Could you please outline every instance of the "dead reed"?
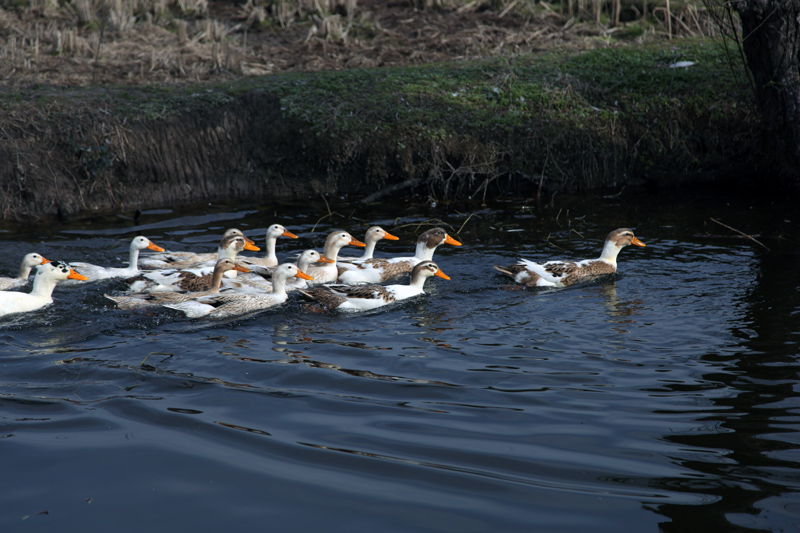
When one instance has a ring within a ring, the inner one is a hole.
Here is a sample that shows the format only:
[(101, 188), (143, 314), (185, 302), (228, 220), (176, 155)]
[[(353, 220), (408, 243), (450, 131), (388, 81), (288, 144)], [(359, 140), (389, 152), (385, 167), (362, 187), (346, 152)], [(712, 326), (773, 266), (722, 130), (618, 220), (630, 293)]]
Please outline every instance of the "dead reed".
[[(339, 68), (437, 60), (452, 57), (501, 54), (510, 49), (516, 53), (561, 40), (599, 37), (609, 42), (617, 32), (634, 31), (644, 36), (707, 35), (716, 31), (700, 0), (567, 0), (559, 4), (526, 0), (414, 0), (400, 6), (375, 0), (248, 0), (238, 6), (210, 0), (30, 0), (0, 7), (0, 77), (4, 83), (42, 82), (81, 84), (118, 81), (130, 83), (196, 81), (222, 76), (254, 75), (293, 69)], [(470, 14), (478, 24), (460, 22)]]

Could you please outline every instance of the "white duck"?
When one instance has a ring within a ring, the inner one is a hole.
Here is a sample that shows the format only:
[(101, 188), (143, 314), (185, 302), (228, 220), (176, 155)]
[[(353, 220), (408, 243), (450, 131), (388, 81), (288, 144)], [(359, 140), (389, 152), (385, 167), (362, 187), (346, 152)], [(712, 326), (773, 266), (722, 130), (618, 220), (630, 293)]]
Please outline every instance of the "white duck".
[[(275, 268), (252, 267), (254, 265), (248, 265), (254, 273), (248, 276), (240, 276), (235, 280), (225, 279), (223, 282), (224, 287), (236, 292), (249, 293), (256, 293), (273, 292), (273, 287), (271, 279)], [(292, 263), (302, 272), (306, 272), (310, 266), (315, 263), (333, 263), (333, 261), (327, 258), (316, 250), (310, 249), (301, 253), (296, 263)], [(286, 285), (286, 290), (290, 291), (308, 287), (308, 280), (298, 277), (292, 277), (287, 280)]]
[(413, 268), (410, 283), (406, 285), (380, 285), (376, 284), (362, 285), (349, 285), (335, 284), (299, 291), (318, 302), (327, 309), (353, 310), (369, 310), (419, 295), (424, 293), (424, 282), (433, 275), (447, 280), (451, 279), (442, 272), (436, 264), (431, 261), (422, 261)]
[(516, 264), (503, 267), (494, 265), (494, 268), (518, 283), (531, 287), (563, 287), (589, 280), (596, 277), (615, 273), (617, 269), (617, 257), (621, 249), (631, 244), (644, 247), (644, 243), (634, 236), (633, 231), (625, 227), (612, 231), (606, 238), (601, 256), (597, 259), (575, 261), (558, 260), (539, 263), (523, 259), (519, 260)]
[(198, 264), (210, 262), (214, 263), (220, 258), (225, 257), (229, 257), (223, 250), (225, 247), (230, 246), (235, 237), (241, 237), (245, 241), (244, 247), (238, 251), (245, 250), (258, 251), (261, 249), (254, 245), (254, 241), (245, 236), (243, 232), (236, 228), (230, 228), (223, 234), (216, 253), (177, 252), (167, 252), (156, 254), (151, 254), (141, 258), (140, 263), (143, 268), (163, 269), (168, 268), (178, 269), (185, 268), (190, 268)]
[(306, 272), (313, 277), (313, 281), (309, 282), (310, 286), (333, 282), (338, 278), (338, 272), (336, 263), (339, 251), (346, 245), (352, 245), (362, 247), (366, 246), (364, 243), (355, 239), (346, 231), (338, 230), (333, 232), (327, 237), (323, 252), (323, 256), (333, 261), (332, 263), (318, 263), (310, 265)]
[(178, 310), (184, 313), (188, 318), (195, 318), (207, 316), (214, 318), (223, 318), (251, 313), (267, 309), (284, 303), (288, 297), (286, 290), (286, 281), (291, 277), (297, 277), (310, 280), (311, 276), (302, 272), (293, 264), (283, 264), (276, 269), (273, 275), (273, 292), (266, 294), (253, 294), (231, 293), (204, 296), (190, 301), (172, 304), (165, 304), (164, 307)]
[(359, 264), (374, 257), (374, 252), (378, 241), (385, 239), (390, 240), (399, 240), (399, 238), (389, 233), (379, 226), (373, 226), (367, 230), (364, 241), (366, 245), (363, 254), (359, 257), (349, 257), (339, 258), (337, 265), (338, 270), (340, 274), (346, 270), (353, 269)]
[(28, 253), (23, 258), (19, 272), (16, 278), (4, 277), (0, 277), (0, 290), (7, 290), (22, 287), (27, 283), (31, 271), (34, 267), (50, 262), (38, 253)]
[(50, 262), (39, 266), (35, 275), (31, 292), (27, 293), (12, 291), (0, 291), (0, 316), (16, 313), (33, 311), (53, 303), (52, 295), (54, 288), (59, 281), (69, 279), (86, 280), (86, 277), (74, 271), (68, 264), (61, 262)]
[(276, 253), (276, 245), (278, 237), (285, 237), (297, 239), (297, 235), (290, 232), (283, 226), (279, 224), (274, 224), (266, 230), (266, 253), (264, 257), (243, 257), (242, 260), (246, 264), (253, 264), (265, 267), (273, 267), (278, 265), (278, 259)]
[(81, 270), (90, 281), (120, 277), (131, 277), (136, 275), (140, 272), (138, 266), (139, 253), (142, 250), (148, 249), (160, 252), (164, 252), (164, 249), (154, 244), (144, 236), (137, 236), (131, 242), (129, 249), (129, 266), (124, 268), (104, 267), (89, 263), (77, 262), (73, 262), (72, 265)]
[(241, 272), (250, 272), (245, 267), (238, 265), (231, 259), (223, 258), (216, 263), (213, 273), (209, 275), (198, 276), (194, 273), (186, 271), (177, 271), (178, 277), (172, 285), (174, 291), (156, 292), (146, 292), (129, 295), (120, 295), (112, 296), (105, 294), (106, 298), (115, 302), (119, 309), (132, 309), (150, 306), (184, 302), (205, 295), (219, 293), (222, 283), (224, 273), (233, 270)]
[(443, 243), (461, 247), (460, 242), (449, 236), (443, 228), (433, 228), (421, 234), (417, 241), (415, 256), (409, 257), (398, 257), (386, 259), (375, 258), (364, 261), (354, 269), (348, 270), (339, 275), (339, 282), (346, 284), (371, 283), (380, 283), (412, 271), (413, 267), (423, 261), (431, 261), (437, 247)]

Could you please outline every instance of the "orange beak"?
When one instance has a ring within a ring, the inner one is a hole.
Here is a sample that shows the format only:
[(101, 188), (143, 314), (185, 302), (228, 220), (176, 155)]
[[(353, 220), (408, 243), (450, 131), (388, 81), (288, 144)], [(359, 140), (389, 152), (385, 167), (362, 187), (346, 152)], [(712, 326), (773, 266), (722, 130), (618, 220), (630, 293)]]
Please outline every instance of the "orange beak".
[(366, 244), (353, 238), (348, 244), (355, 246), (361, 247), (365, 247), (367, 245)]
[(440, 270), (437, 270), (435, 274), (435, 276), (439, 277), (446, 280), (450, 280), (450, 277), (449, 277)]
[(45, 264), (51, 262), (51, 261), (43, 257), (42, 260), (41, 264)]
[(457, 246), (461, 246), (462, 244), (458, 241), (447, 235), (444, 242), (451, 245)]
[(641, 241), (638, 238), (634, 237), (631, 242), (633, 244), (638, 246), (645, 247), (646, 245)]
[(165, 250), (161, 247), (156, 245), (151, 242), (148, 246), (147, 248), (154, 251), (159, 252), (164, 252)]
[(311, 280), (315, 279), (311, 276), (303, 272), (298, 270), (299, 271), (295, 274), (295, 278), (296, 277), (307, 280)]
[(70, 267), (70, 272), (67, 279), (84, 280), (88, 280), (88, 277), (78, 273), (72, 269)]
[(335, 261), (324, 256), (325, 255), (320, 255), (320, 257), (319, 261), (316, 262), (320, 263), (335, 263)]
[(253, 240), (245, 236), (243, 236), (245, 240), (246, 243), (249, 244), (253, 245), (256, 243)]
[(236, 264), (232, 269), (241, 272), (246, 272), (244, 273), (250, 272), (250, 270), (243, 266)]
[(245, 250), (252, 251), (260, 251), (260, 248), (248, 242), (246, 242), (244, 248)]
[(394, 240), (399, 240), (399, 238), (387, 232), (385, 232), (383, 239)]
[(287, 230), (285, 230), (282, 234), (282, 236), (296, 239), (298, 238), (297, 235), (296, 235), (292, 233)]

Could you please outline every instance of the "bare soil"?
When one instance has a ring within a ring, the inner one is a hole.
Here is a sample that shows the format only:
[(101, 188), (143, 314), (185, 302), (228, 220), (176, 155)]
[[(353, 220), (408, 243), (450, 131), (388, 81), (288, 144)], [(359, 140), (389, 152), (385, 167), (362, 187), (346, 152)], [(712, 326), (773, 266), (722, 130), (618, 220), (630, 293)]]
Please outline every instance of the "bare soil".
[[(354, 14), (335, 13), (322, 20), (295, 20), (285, 26), (259, 24), (249, 19), (242, 0), (211, 0), (203, 17), (186, 16), (170, 21), (139, 22), (121, 32), (98, 22), (84, 26), (62, 10), (0, 7), (0, 43), (4, 44), (5, 61), (0, 62), (0, 81), (7, 86), (38, 84), (66, 85), (172, 83), (186, 81), (217, 81), (244, 76), (290, 71), (307, 71), (404, 65), (532, 52), (556, 47), (589, 48), (610, 45), (608, 35), (623, 30), (619, 27), (610, 29), (591, 22), (582, 22), (548, 9), (519, 9), (526, 3), (507, 2), (514, 9), (504, 9), (501, 2), (478, 1), (458, 7), (417, 9), (412, 1), (359, 0)], [(657, 22), (642, 38), (660, 38)]]

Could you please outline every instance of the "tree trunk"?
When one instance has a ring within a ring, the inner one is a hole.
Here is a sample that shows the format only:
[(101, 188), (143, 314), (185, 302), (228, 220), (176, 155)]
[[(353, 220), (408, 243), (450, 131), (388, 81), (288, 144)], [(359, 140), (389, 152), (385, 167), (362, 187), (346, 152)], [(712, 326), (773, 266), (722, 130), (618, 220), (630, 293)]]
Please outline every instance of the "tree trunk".
[(775, 162), (777, 173), (795, 187), (800, 186), (800, 0), (734, 0), (731, 5), (739, 14), (742, 26), (743, 49), (755, 83), (756, 99), (763, 118), (767, 161)]

